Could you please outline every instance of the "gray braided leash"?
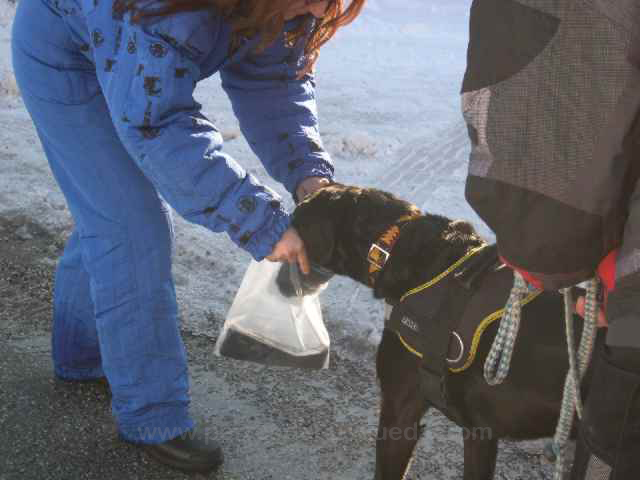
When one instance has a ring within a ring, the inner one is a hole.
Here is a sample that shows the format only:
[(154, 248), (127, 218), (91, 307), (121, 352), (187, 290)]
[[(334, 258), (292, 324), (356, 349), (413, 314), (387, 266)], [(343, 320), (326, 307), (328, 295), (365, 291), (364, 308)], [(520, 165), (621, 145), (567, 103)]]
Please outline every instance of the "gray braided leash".
[(582, 419), (583, 408), (580, 390), (580, 385), (589, 364), (593, 351), (596, 333), (598, 309), (597, 300), (597, 295), (599, 284), (597, 278), (588, 282), (585, 304), (585, 315), (582, 333), (577, 353), (574, 342), (574, 323), (573, 318), (574, 300), (570, 288), (564, 289), (565, 316), (569, 363), (569, 370), (565, 382), (561, 410), (555, 435), (549, 447), (556, 459), (554, 480), (563, 480), (566, 464), (566, 448), (574, 422), (574, 412), (577, 412), (578, 418)]
[(520, 325), (521, 316), (522, 302), (535, 288), (529, 286), (520, 273), (514, 271), (514, 285), (511, 292), (500, 323), (499, 328), (490, 351), (485, 362), (484, 369), (484, 373), (485, 379), (489, 385), (495, 386), (504, 382), (509, 372), (511, 360)]
[[(574, 325), (573, 321), (574, 303), (571, 288), (563, 289), (566, 331), (569, 361), (569, 368), (564, 387), (562, 404), (558, 423), (554, 439), (546, 448), (556, 460), (554, 480), (563, 480), (566, 463), (566, 447), (572, 430), (575, 411), (582, 418), (582, 402), (579, 388), (592, 356), (597, 324), (597, 295), (599, 284), (597, 279), (592, 279), (588, 284), (585, 305), (585, 316), (579, 348), (577, 354), (574, 342)], [(514, 284), (502, 317), (499, 328), (484, 366), (484, 375), (487, 383), (493, 386), (503, 383), (508, 375), (511, 361), (520, 325), (522, 301), (536, 289), (529, 286), (520, 273), (514, 271)]]

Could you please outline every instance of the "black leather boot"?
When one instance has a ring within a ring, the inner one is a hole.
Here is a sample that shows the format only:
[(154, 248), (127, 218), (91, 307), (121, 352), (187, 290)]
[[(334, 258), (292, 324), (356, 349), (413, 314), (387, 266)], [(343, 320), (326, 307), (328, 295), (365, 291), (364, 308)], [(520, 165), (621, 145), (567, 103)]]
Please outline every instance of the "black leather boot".
[(142, 448), (152, 457), (161, 463), (184, 472), (210, 472), (220, 467), (223, 462), (223, 455), (222, 450), (218, 443), (208, 438), (196, 430), (185, 433), (173, 439), (161, 444), (142, 445)]
[(583, 421), (581, 422), (571, 480), (637, 480), (640, 472), (640, 371), (637, 367), (640, 363), (640, 349), (604, 347), (594, 357), (594, 371), (585, 406)]

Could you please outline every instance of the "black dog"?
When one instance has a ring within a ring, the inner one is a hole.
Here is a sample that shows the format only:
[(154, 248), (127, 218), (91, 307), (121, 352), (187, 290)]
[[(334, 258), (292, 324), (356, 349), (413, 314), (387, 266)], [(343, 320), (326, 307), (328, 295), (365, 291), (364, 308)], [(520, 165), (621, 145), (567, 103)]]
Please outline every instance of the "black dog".
[[(475, 248), (485, 244), (470, 224), (436, 215), (420, 215), (416, 207), (379, 190), (350, 187), (334, 184), (315, 193), (296, 208), (293, 223), (304, 241), (312, 262), (339, 275), (345, 275), (373, 288), (374, 296), (395, 305), (408, 290), (429, 281)], [(483, 336), (473, 365), (462, 373), (451, 375), (447, 382), (449, 403), (443, 412), (449, 419), (472, 432), (482, 431), (484, 435), (464, 435), (464, 480), (488, 480), (493, 478), (499, 438), (532, 439), (552, 436), (558, 419), (564, 381), (568, 367), (564, 329), (562, 296), (555, 293), (544, 293), (524, 309), (519, 339), (512, 361), (510, 375), (504, 384), (492, 388), (484, 381), (483, 364), (497, 330), (497, 324), (492, 325)], [(376, 457), (376, 480), (401, 480), (406, 474), (417, 440), (417, 435), (388, 435), (394, 428), (396, 432), (420, 431), (419, 421), (435, 402), (422, 387), (422, 361), (404, 347), (398, 336), (386, 328), (377, 355), (377, 371), (382, 393), (382, 399)], [(407, 217), (388, 260), (371, 286), (369, 254), (372, 244), (399, 219)]]

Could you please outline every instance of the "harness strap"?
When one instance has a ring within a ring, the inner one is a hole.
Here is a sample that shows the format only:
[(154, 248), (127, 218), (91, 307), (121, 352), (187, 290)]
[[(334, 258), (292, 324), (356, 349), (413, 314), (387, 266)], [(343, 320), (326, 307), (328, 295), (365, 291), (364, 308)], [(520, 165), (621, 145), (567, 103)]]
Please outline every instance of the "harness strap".
[[(456, 326), (453, 322), (461, 317), (469, 299), (474, 292), (463, 288), (453, 289), (447, 279), (454, 280), (453, 273), (462, 265), (475, 255), (485, 249), (486, 244), (472, 250), (444, 271), (428, 282), (406, 293), (392, 309), (388, 324), (398, 334), (398, 338), (409, 351), (422, 359), (421, 370), (424, 380), (421, 384), (423, 391), (432, 404), (443, 411), (447, 411), (448, 404), (446, 386), (446, 380), (449, 373), (448, 356), (451, 335)], [(401, 333), (402, 331), (411, 332), (419, 346), (412, 346)], [(420, 319), (430, 318), (428, 335), (422, 335), (422, 323)], [(430, 294), (430, 301), (425, 304), (421, 295), (416, 295), (427, 290)]]
[(468, 254), (461, 258), (452, 265), (447, 269), (428, 282), (411, 290), (406, 293), (401, 297), (400, 302), (402, 302), (408, 298), (409, 296), (414, 295), (426, 289), (431, 287), (444, 279), (461, 265), (463, 264), (477, 253), (487, 248), (486, 244), (471, 250)]
[[(503, 308), (494, 312), (483, 319), (475, 330), (469, 352), (465, 362), (460, 368), (450, 368), (451, 373), (459, 373), (465, 371), (472, 365), (475, 360), (480, 342), (485, 331), (496, 321), (502, 318), (505, 313), (505, 309)], [(525, 306), (537, 298), (542, 293), (539, 291), (528, 294), (521, 303), (521, 307)]]

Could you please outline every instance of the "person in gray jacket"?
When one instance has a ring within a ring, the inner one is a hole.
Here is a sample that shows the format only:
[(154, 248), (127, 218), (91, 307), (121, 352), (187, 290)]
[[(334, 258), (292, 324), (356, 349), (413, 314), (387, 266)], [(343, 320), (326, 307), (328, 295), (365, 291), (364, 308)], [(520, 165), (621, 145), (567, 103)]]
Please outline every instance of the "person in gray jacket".
[[(501, 257), (536, 287), (552, 290), (571, 286), (598, 275), (608, 291), (606, 340), (595, 353), (589, 390), (585, 402), (572, 474), (572, 480), (636, 480), (640, 469), (640, 0), (543, 1), (539, 0), (475, 0), (472, 4), (467, 69), (462, 88), (463, 108), (472, 146), (466, 192), (470, 204), (495, 232)], [(577, 310), (584, 309), (584, 301), (579, 301)]]

